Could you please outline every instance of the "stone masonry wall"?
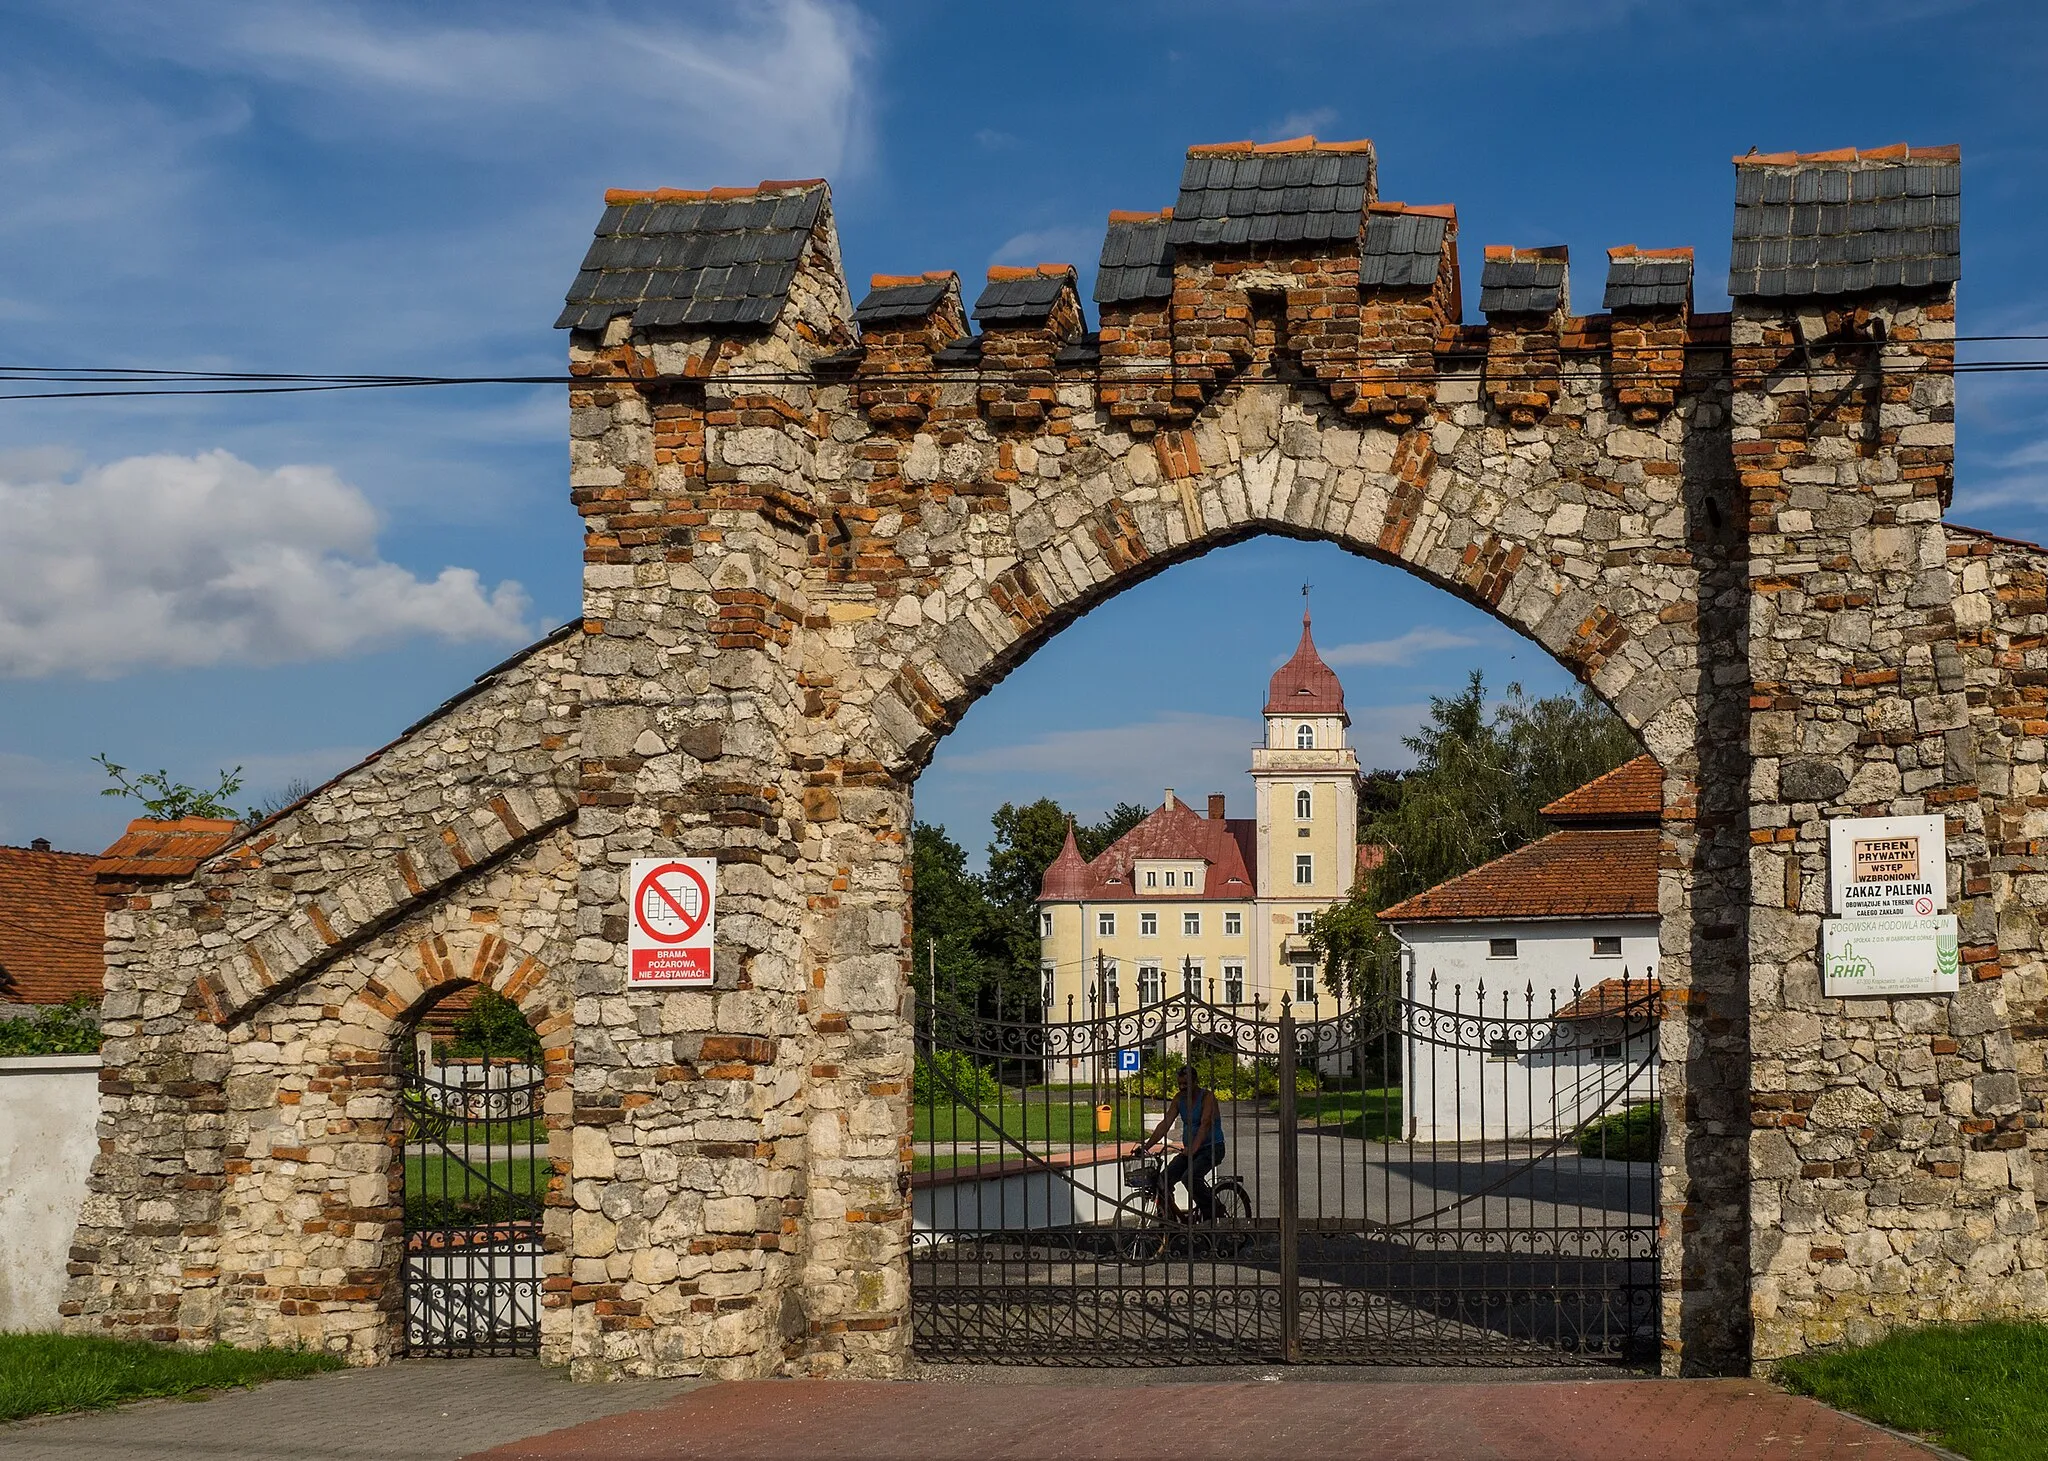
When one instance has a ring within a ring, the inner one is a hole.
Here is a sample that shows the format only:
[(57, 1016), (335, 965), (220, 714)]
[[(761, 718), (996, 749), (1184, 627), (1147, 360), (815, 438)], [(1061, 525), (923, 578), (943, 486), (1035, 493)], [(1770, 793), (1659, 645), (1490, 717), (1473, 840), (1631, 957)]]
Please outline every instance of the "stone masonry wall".
[(368, 1362), (388, 1354), (389, 1275), (398, 1215), (375, 1191), (388, 1159), (388, 1036), (428, 987), (452, 976), (427, 956), (458, 911), (501, 942), (484, 962), (491, 982), (516, 991), (556, 1045), (566, 1041), (566, 1010), (551, 990), (568, 945), (548, 951), (575, 914), (549, 839), (559, 839), (571, 813), (574, 742), (579, 712), (573, 646), (556, 636), (482, 680), (469, 696), (214, 857), (189, 880), (128, 892), (108, 915), (100, 1148), (74, 1244), (64, 1313), (69, 1330), (205, 1344), (227, 1335), (291, 1335)]
[[(1892, 1325), (2048, 1311), (2048, 1281), (2023, 1122), (2001, 918), (1979, 777), (1982, 735), (1960, 637), (1991, 619), (1969, 563), (1956, 574), (1940, 512), (1950, 489), (1953, 443), (1953, 299), (1945, 291), (1793, 316), (1746, 308), (1735, 315), (1736, 454), (1750, 502), (1752, 717), (1750, 980), (1754, 1362), (1818, 1345), (1872, 1340)], [(1832, 1000), (1821, 997), (1817, 946), (1828, 899), (1827, 817), (1940, 813), (1947, 817), (1949, 895), (1962, 929), (1964, 986), (1955, 998)]]
[[(578, 1374), (901, 1374), (909, 1363), (909, 833), (915, 777), (973, 702), (1078, 615), (1172, 564), (1262, 532), (1317, 538), (1416, 574), (1526, 634), (1607, 700), (1664, 767), (1662, 1301), (1666, 1369), (1710, 1374), (1928, 1319), (2048, 1312), (2039, 1207), (2048, 1142), (2041, 849), (2048, 834), (2048, 553), (1942, 524), (1951, 471), (1953, 292), (1943, 285), (1832, 310), (1522, 316), (1458, 325), (1452, 229), (1429, 290), (1362, 287), (1355, 248), (1306, 241), (1180, 248), (1169, 307), (1123, 309), (1092, 346), (1075, 300), (1043, 328), (985, 331), (979, 364), (922, 336), (858, 342), (825, 207), (773, 329), (571, 333), (571, 491), (586, 530), (582, 623), (179, 884), (137, 892), (110, 919), (106, 1117), (67, 1307), (74, 1328), (185, 1340), (303, 1337), (372, 1361), (390, 1349), (389, 1040), (446, 980), (475, 977), (515, 992), (548, 1040), (559, 1185), (549, 1217), (547, 1355)], [(1969, 977), (1955, 1000), (1825, 1001), (1816, 968), (1829, 816), (1942, 810)], [(652, 855), (715, 856), (722, 867), (713, 988), (645, 991), (625, 984), (625, 865)]]

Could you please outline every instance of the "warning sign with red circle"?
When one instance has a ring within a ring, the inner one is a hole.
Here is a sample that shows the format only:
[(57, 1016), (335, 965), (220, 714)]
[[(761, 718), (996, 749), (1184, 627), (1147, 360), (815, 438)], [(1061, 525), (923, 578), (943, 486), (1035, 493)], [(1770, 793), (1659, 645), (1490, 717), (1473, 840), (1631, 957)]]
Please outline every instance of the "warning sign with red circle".
[(631, 862), (629, 874), (629, 985), (676, 985), (711, 984), (713, 977), (712, 952), (717, 863), (711, 859), (641, 859)]

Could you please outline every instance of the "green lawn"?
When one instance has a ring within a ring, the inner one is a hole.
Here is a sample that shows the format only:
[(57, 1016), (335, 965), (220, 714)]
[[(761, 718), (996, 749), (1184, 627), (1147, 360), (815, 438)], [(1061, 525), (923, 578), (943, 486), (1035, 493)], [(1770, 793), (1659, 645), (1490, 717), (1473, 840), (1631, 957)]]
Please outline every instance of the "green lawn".
[(1381, 1141), (1398, 1139), (1401, 1133), (1402, 1093), (1399, 1087), (1369, 1087), (1363, 1090), (1332, 1090), (1297, 1096), (1297, 1124), (1301, 1127), (1341, 1125), (1346, 1134)]
[(2048, 1455), (2048, 1324), (1991, 1323), (1898, 1332), (1866, 1348), (1787, 1359), (1779, 1364), (1776, 1377), (1789, 1388), (1898, 1430), (1919, 1434), (1976, 1461), (2039, 1461)]
[(1084, 1097), (1077, 1101), (1065, 1094), (1049, 1096), (1039, 1088), (1022, 1098), (1014, 1088), (1005, 1088), (1000, 1102), (981, 1109), (962, 1106), (918, 1104), (913, 1109), (914, 1167), (918, 1170), (1011, 1159), (1019, 1155), (1012, 1149), (980, 1153), (949, 1150), (954, 1142), (994, 1144), (1004, 1135), (1035, 1148), (1064, 1148), (1143, 1138), (1151, 1129), (1141, 1118), (1139, 1101), (1129, 1097), (1120, 1102), (1112, 1101), (1112, 1131), (1097, 1133), (1094, 1106)]
[[(547, 1141), (547, 1131), (543, 1117), (528, 1115), (514, 1118), (467, 1122), (450, 1120), (442, 1140), (453, 1146), (472, 1144), (534, 1144), (544, 1149)], [(437, 1139), (428, 1135), (415, 1124), (407, 1133), (408, 1142), (423, 1142)]]
[(553, 1166), (545, 1157), (496, 1160), (470, 1163), (468, 1168), (435, 1152), (427, 1155), (406, 1155), (407, 1197), (482, 1195), (488, 1185), (520, 1193), (546, 1194)]
[(185, 1351), (148, 1343), (42, 1334), (0, 1333), (0, 1421), (104, 1407), (139, 1398), (176, 1396), (201, 1391), (248, 1386), (274, 1379), (294, 1378), (343, 1367), (341, 1359), (322, 1352), (273, 1349), (243, 1350), (221, 1345), (202, 1351)]

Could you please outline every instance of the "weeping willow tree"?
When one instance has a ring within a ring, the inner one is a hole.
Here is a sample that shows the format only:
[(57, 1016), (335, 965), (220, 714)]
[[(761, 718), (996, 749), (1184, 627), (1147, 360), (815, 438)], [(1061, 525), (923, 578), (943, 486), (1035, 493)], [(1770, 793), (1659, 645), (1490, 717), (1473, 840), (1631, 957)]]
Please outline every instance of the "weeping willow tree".
[(1629, 728), (1588, 690), (1531, 699), (1517, 683), (1490, 706), (1482, 672), (1475, 668), (1462, 692), (1432, 697), (1429, 720), (1402, 743), (1417, 757), (1414, 769), (1398, 778), (1372, 778), (1361, 806), (1360, 839), (1383, 847), (1384, 859), (1357, 886), (1349, 899), (1318, 914), (1311, 948), (1322, 962), (1326, 986), (1350, 999), (1368, 998), (1380, 988), (1393, 963), (1394, 939), (1377, 917), (1380, 911), (1514, 850), (1551, 830), (1539, 814), (1542, 806), (1642, 753)]

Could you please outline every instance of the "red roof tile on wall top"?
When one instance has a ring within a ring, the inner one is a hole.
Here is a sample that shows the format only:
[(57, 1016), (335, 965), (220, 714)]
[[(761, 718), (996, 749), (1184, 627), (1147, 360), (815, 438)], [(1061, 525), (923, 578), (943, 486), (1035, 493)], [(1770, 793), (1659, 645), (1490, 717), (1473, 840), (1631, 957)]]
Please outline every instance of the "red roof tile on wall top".
[(95, 889), (93, 855), (0, 846), (0, 1003), (57, 1004), (81, 994), (97, 998), (103, 986), (104, 904)]
[(1349, 724), (1341, 683), (1336, 675), (1321, 658), (1313, 642), (1309, 615), (1304, 612), (1301, 640), (1294, 654), (1271, 678), (1264, 715), (1334, 715), (1342, 717)]
[(1661, 816), (1663, 801), (1663, 770), (1654, 758), (1646, 753), (1568, 793), (1540, 809), (1540, 816), (1559, 823), (1637, 821), (1656, 822)]
[[(1215, 901), (1248, 900), (1256, 895), (1255, 870), (1246, 852), (1256, 837), (1256, 819), (1211, 820), (1176, 799), (1157, 809), (1092, 861), (1082, 861), (1070, 829), (1068, 841), (1042, 881), (1040, 901), (1109, 901), (1140, 898)], [(1207, 866), (1200, 891), (1139, 893), (1133, 880), (1133, 867), (1139, 860), (1202, 860)]]
[(1555, 833), (1384, 910), (1379, 917), (1386, 923), (1605, 917), (1657, 917), (1659, 831), (1654, 828), (1624, 828), (1572, 828)]
[(190, 818), (171, 820), (135, 819), (118, 840), (99, 857), (94, 868), (97, 878), (114, 881), (162, 879), (189, 876), (206, 859), (228, 844), (240, 824), (232, 819)]
[(1655, 1014), (1662, 984), (1654, 977), (1638, 977), (1633, 979), (1611, 978), (1603, 981), (1557, 1010), (1553, 1018), (1560, 1020), (1587, 1019), (1618, 1016), (1626, 1012), (1632, 1016)]

